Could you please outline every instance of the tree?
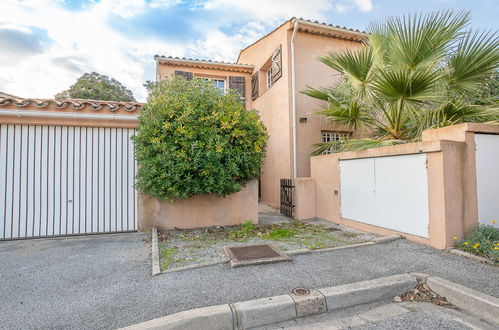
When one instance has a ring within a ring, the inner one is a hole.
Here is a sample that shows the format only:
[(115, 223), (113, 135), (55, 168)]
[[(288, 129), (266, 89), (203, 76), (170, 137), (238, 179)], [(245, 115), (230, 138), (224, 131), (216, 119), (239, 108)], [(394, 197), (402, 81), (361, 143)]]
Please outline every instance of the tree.
[(499, 39), (495, 32), (475, 32), (467, 30), (470, 18), (467, 12), (446, 11), (398, 18), (392, 17), (383, 22), (370, 24), (364, 46), (357, 50), (349, 50), (337, 53), (331, 53), (321, 58), (322, 62), (341, 73), (344, 79), (330, 88), (308, 88), (304, 93), (312, 97), (327, 101), (327, 106), (319, 112), (334, 123), (343, 124), (360, 134), (360, 138), (316, 144), (313, 154), (317, 155), (329, 149), (336, 151), (355, 150), (419, 141), (424, 130), (468, 122), (481, 122), (498, 123), (499, 113), (497, 98), (497, 72), (499, 60)]
[(136, 186), (143, 193), (154, 197), (168, 200), (191, 197), (196, 194), (213, 193), (223, 196), (240, 190), (246, 183), (259, 177), (264, 157), (267, 138), (267, 134), (256, 110), (246, 110), (239, 100), (239, 95), (233, 90), (224, 95), (210, 82), (199, 79), (188, 81), (179, 75), (152, 85), (145, 107), (140, 116), (136, 135), (134, 139), (138, 169), (136, 177)]
[(60, 93), (55, 96), (56, 99), (65, 99), (69, 98), (101, 100), (131, 102), (135, 102), (132, 92), (115, 79), (95, 72), (90, 73), (86, 73), (77, 79), (76, 83), (72, 85), (69, 89)]

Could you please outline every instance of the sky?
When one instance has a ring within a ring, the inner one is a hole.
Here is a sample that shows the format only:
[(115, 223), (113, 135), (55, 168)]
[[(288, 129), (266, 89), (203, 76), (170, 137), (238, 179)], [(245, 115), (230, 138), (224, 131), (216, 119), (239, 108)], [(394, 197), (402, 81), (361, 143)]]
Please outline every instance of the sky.
[(163, 55), (234, 62), (240, 50), (260, 38), (291, 17), (300, 17), (355, 29), (364, 30), (367, 24), (390, 16), (447, 9), (463, 9), (471, 11), (473, 28), (498, 31), (499, 0), (298, 0), (88, 0), (0, 0), (0, 91), (28, 98), (52, 98), (55, 94), (68, 88), (82, 73), (94, 71), (113, 77), (132, 90), (137, 101), (145, 101), (147, 94), (142, 84), (147, 80), (155, 80), (155, 54)]

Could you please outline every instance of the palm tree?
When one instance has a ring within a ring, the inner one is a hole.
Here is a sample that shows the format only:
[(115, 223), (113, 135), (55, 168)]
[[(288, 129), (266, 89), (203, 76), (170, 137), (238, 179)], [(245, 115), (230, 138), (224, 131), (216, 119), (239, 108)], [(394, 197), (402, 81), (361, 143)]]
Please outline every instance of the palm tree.
[(499, 59), (499, 38), (495, 32), (475, 32), (468, 30), (470, 16), (468, 12), (445, 11), (426, 14), (389, 18), (384, 22), (369, 24), (364, 46), (359, 49), (327, 54), (319, 59), (325, 64), (341, 73), (343, 78), (331, 88), (309, 88), (302, 93), (326, 101), (328, 105), (319, 112), (334, 123), (346, 125), (361, 137), (347, 140), (327, 142), (315, 145), (314, 156), (330, 149), (335, 151), (356, 150), (419, 141), (424, 130), (468, 122), (499, 123), (499, 112), (497, 93), (490, 93), (492, 86), (497, 87), (497, 74)]

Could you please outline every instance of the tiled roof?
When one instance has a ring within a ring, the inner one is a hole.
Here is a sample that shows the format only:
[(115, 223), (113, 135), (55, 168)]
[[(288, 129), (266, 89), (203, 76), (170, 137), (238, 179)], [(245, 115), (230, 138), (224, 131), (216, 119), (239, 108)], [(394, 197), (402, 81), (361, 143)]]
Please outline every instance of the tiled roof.
[(209, 64), (220, 65), (228, 65), (241, 66), (241, 67), (245, 66), (249, 68), (253, 68), (253, 65), (247, 64), (236, 63), (220, 61), (207, 60), (179, 57), (166, 56), (160, 55), (155, 55), (154, 57), (155, 59), (159, 59), (175, 61), (181, 61), (200, 62)]
[(335, 28), (347, 31), (365, 34), (367, 34), (367, 32), (358, 30), (351, 29), (344, 26), (342, 27), (338, 25), (334, 25), (322, 22), (320, 22), (316, 20), (314, 21), (306, 19), (300, 17), (300, 18), (297, 19), (305, 22), (317, 24)]
[(50, 107), (58, 109), (70, 109), (79, 110), (86, 108), (95, 111), (106, 109), (111, 112), (115, 112), (121, 109), (130, 112), (143, 109), (144, 103), (132, 102), (124, 102), (80, 99), (64, 99), (60, 100), (52, 99), (37, 99), (13, 97), (5, 97), (0, 95), (0, 107), (4, 108), (8, 106), (19, 108), (39, 108), (41, 109)]

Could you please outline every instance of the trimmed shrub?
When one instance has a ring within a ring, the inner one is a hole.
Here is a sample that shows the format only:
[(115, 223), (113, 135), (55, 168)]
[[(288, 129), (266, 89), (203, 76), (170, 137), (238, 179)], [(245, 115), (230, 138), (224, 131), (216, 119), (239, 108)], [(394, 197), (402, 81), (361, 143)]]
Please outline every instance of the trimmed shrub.
[(259, 177), (261, 167), (264, 158), (266, 143), (268, 136), (256, 110), (246, 110), (241, 102), (237, 92), (230, 90), (224, 95), (209, 82), (201, 79), (186, 80), (182, 77), (176, 76), (156, 84), (152, 89), (140, 118), (136, 136), (134, 138), (138, 169), (136, 179), (136, 185), (139, 191), (153, 197), (169, 200), (180, 198), (188, 198), (196, 194), (213, 193), (223, 196), (239, 191), (246, 183)]

